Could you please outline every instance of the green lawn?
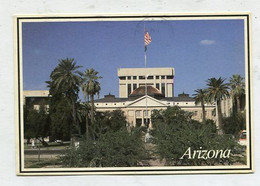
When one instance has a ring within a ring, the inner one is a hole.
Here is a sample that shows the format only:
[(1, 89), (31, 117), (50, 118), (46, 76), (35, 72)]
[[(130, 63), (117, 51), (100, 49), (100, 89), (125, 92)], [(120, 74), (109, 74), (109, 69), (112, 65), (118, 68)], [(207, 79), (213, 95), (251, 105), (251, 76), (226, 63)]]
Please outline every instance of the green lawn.
[(25, 159), (25, 168), (46, 168), (47, 166), (52, 168), (55, 167), (61, 167), (61, 161), (60, 163), (59, 159), (55, 158), (49, 159), (41, 159), (39, 162), (37, 158), (27, 158), (29, 159)]

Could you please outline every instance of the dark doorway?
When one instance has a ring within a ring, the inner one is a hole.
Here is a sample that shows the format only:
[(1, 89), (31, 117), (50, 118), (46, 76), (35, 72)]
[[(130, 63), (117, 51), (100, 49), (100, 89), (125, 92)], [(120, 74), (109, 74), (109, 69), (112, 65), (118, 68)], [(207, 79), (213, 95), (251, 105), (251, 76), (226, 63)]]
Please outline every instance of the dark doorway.
[(136, 127), (141, 127), (142, 121), (142, 119), (136, 119)]

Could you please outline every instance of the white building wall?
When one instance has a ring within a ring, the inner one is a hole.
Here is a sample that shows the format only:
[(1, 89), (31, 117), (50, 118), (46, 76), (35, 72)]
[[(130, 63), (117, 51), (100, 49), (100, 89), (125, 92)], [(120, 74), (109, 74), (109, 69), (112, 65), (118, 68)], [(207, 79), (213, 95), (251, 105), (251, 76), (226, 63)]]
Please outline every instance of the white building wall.
[[(144, 113), (146, 109), (144, 103), (145, 103), (145, 99), (143, 100), (137, 101), (136, 103), (132, 103), (136, 101), (136, 100), (132, 101), (120, 102), (99, 103), (95, 103), (96, 109), (99, 111), (112, 111), (117, 109), (121, 109), (124, 112), (128, 122), (131, 126), (135, 127), (136, 125), (136, 119), (141, 119), (142, 121), (141, 125), (144, 126), (145, 122), (145, 117)], [(151, 116), (153, 110), (167, 109), (167, 106), (179, 106), (182, 110), (190, 112), (194, 113), (193, 114), (192, 118), (195, 120), (202, 121), (202, 109), (200, 105), (194, 105), (196, 104), (192, 101), (184, 102), (186, 101), (173, 102), (175, 101), (167, 101), (157, 100), (158, 102), (154, 100), (149, 100), (148, 98), (148, 117), (150, 120), (149, 127), (152, 127)], [(207, 104), (209, 105), (205, 105), (206, 114), (206, 118), (209, 119), (216, 120), (216, 116), (212, 113), (214, 113), (215, 105), (213, 105)]]

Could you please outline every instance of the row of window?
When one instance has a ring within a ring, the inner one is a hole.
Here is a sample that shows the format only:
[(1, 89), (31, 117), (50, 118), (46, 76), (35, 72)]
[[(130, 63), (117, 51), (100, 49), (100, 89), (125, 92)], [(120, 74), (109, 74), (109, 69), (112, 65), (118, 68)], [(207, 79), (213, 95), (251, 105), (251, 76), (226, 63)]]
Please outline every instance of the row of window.
[[(141, 113), (142, 111), (136, 111), (136, 117), (141, 117)], [(145, 112), (147, 111), (143, 111), (144, 114), (144, 116), (148, 116), (149, 111)], [(209, 111), (210, 112), (212, 113), (210, 114), (214, 116), (215, 115), (215, 111)], [(197, 116), (198, 115), (198, 111), (195, 111), (194, 114), (194, 116)], [(205, 111), (205, 114), (207, 117), (208, 111)], [(201, 116), (202, 118), (202, 114), (201, 112)]]
[[(100, 104), (97, 103), (96, 105), (98, 106)], [(108, 103), (105, 103), (105, 105), (108, 105)], [(117, 105), (115, 102), (114, 105)], [(125, 103), (122, 104), (125, 105)]]
[[(175, 103), (175, 104), (179, 105), (179, 102)], [(170, 105), (170, 102), (166, 103), (169, 105)], [(97, 103), (96, 105), (98, 106), (100, 104)], [(108, 105), (108, 103), (105, 103), (105, 105)], [(188, 104), (186, 101), (186, 106)], [(117, 105), (115, 102), (114, 105)], [(125, 103), (122, 104), (125, 105)], [(36, 107), (35, 109), (37, 110)], [(196, 110), (195, 112), (197, 112)], [(206, 110), (206, 112), (207, 112), (207, 111)], [(196, 113), (195, 114), (196, 116)]]
[[(142, 111), (136, 111), (136, 117), (141, 117), (141, 113)], [(149, 111), (143, 111), (143, 112), (144, 116), (148, 116)]]
[[(213, 110), (212, 112), (211, 110), (211, 115), (214, 116), (216, 115), (216, 112)], [(195, 111), (194, 114), (194, 116), (197, 116), (198, 115), (198, 111)], [(207, 117), (208, 111), (205, 111), (205, 114)], [(202, 114), (201, 112), (201, 116), (202, 118)], [(210, 111), (209, 111), (209, 112), (210, 112)]]
[[(136, 117), (141, 117), (141, 113), (142, 111), (135, 111), (136, 113)], [(149, 111), (143, 111), (143, 112), (144, 116), (148, 116)], [(216, 114), (214, 110), (212, 111), (211, 112), (212, 117), (213, 116), (217, 115)], [(198, 116), (198, 111), (194, 111), (194, 116)], [(205, 111), (205, 115), (207, 116), (208, 112), (209, 111)], [(202, 114), (201, 112), (201, 116), (202, 118)], [(107, 105), (107, 104), (108, 103), (104, 104)], [(113, 104), (116, 105), (116, 103)], [(100, 104), (95, 104), (98, 105)], [(186, 104), (188, 104), (187, 102)], [(124, 106), (124, 103), (123, 104)]]
[[(120, 76), (119, 79), (122, 80), (127, 80), (125, 79), (130, 80), (132, 80), (130, 79), (136, 80), (137, 78), (138, 77), (138, 79), (145, 79), (145, 76), (124, 76)], [(173, 79), (173, 76), (153, 76), (148, 76), (147, 79), (155, 79), (153, 78), (158, 79), (160, 79), (160, 78), (161, 77), (161, 79), (163, 79), (167, 78), (165, 79)]]
[[(136, 117), (141, 117), (141, 113), (142, 111), (136, 111)], [(144, 114), (144, 116), (148, 116), (149, 111), (145, 112), (147, 111), (143, 111)], [(214, 116), (215, 116), (215, 111), (210, 111), (208, 112), (211, 112), (211, 115)], [(194, 114), (194, 116), (197, 116), (198, 115), (198, 111), (195, 111)], [(207, 117), (208, 111), (205, 111), (205, 114)], [(202, 114), (201, 112), (201, 116), (202, 118)]]

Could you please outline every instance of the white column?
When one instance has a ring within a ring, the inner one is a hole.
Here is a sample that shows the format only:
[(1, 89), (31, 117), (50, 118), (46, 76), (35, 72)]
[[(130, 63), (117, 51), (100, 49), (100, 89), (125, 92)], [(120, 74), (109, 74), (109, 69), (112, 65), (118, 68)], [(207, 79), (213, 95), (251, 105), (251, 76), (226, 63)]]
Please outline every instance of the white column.
[(133, 126), (136, 127), (136, 110), (134, 110), (134, 114), (133, 119), (134, 117)]
[(142, 115), (141, 114), (142, 117), (142, 122), (141, 126), (144, 126), (144, 110), (141, 111)]

